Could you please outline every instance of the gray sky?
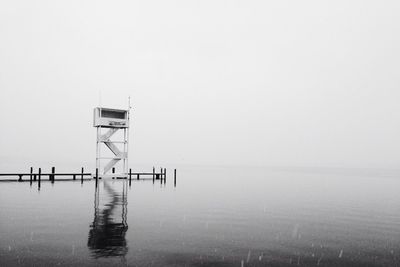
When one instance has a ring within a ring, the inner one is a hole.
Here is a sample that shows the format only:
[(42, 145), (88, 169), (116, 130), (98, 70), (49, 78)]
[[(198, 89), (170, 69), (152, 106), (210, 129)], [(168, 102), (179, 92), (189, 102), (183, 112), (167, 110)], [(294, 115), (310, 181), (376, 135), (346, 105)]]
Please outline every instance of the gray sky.
[(400, 16), (400, 1), (392, 1), (186, 1), (13, 1), (0, 1), (0, 121), (1, 125), (0, 154), (1, 162), (24, 161), (39, 161), (57, 163), (70, 160), (94, 163), (95, 151), (95, 131), (92, 125), (92, 108), (98, 105), (100, 90), (102, 106), (126, 108), (129, 94), (133, 105), (130, 154), (132, 163), (155, 164), (235, 164), (281, 166), (314, 166), (394, 168), (400, 166)]

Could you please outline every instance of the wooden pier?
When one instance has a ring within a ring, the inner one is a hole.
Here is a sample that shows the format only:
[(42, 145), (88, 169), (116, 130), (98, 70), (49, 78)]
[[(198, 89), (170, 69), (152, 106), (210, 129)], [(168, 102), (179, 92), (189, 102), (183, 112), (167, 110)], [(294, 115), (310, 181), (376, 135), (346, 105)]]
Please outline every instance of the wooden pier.
[[(93, 178), (93, 175), (90, 173), (40, 173), (41, 177), (46, 176), (47, 176), (49, 181), (57, 180), (54, 178), (57, 176), (66, 176), (71, 178), (57, 179), (59, 181), (72, 180), (76, 180), (76, 177), (87, 177), (89, 176), (91, 178), (82, 178), (88, 180)], [(17, 180), (15, 179), (6, 179), (0, 178), (0, 181), (16, 181), (20, 182), (29, 181), (32, 179), (35, 181), (39, 178), (39, 173), (0, 173), (1, 178), (2, 177), (17, 177)], [(29, 179), (24, 180), (23, 177), (28, 175)]]
[[(121, 179), (129, 179), (130, 185), (132, 179), (137, 180), (153, 180), (151, 181), (160, 180), (162, 184), (163, 182), (166, 183), (166, 168), (161, 168), (159, 173), (155, 172), (155, 168), (153, 168), (153, 172), (133, 172), (129, 168), (129, 173), (121, 177), (114, 173), (109, 174), (101, 176), (98, 175), (98, 170), (97, 168), (95, 174), (84, 172), (84, 168), (81, 169), (81, 172), (77, 172), (55, 173), (55, 167), (51, 167), (51, 172), (43, 173), (40, 167), (37, 172), (33, 172), (33, 167), (31, 167), (30, 172), (16, 173), (0, 173), (0, 182), (5, 181), (12, 182), (10, 181), (26, 182), (30, 181), (30, 183), (38, 181), (39, 183), (43, 181), (49, 181), (53, 183), (57, 180), (58, 181), (74, 181), (78, 179), (82, 182), (85, 180), (96, 180), (104, 178)], [(174, 184), (176, 184), (176, 168), (174, 171)], [(5, 179), (2, 177), (8, 177)], [(15, 176), (15, 179), (11, 178)], [(48, 179), (42, 179), (46, 177)]]

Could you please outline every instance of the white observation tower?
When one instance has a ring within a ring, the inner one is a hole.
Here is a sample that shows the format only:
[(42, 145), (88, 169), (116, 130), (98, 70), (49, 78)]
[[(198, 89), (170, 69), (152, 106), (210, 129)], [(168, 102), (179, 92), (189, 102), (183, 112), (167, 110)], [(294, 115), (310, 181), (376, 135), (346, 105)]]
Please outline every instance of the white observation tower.
[[(128, 171), (128, 150), (129, 128), (129, 110), (113, 109), (100, 107), (94, 108), (94, 125), (97, 129), (96, 158), (96, 168), (98, 169), (100, 177), (127, 177)], [(119, 167), (117, 173), (109, 173), (118, 162), (122, 162), (122, 166), (118, 163)], [(108, 154), (112, 156), (107, 156), (106, 153), (102, 153), (103, 143), (109, 150)], [(111, 138), (116, 135), (120, 138)]]

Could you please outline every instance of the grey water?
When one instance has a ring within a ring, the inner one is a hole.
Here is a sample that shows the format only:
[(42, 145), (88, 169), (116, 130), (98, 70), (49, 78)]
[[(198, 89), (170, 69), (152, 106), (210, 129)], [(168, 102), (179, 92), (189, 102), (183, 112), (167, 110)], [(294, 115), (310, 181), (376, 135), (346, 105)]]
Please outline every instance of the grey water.
[(96, 190), (94, 181), (75, 181), (43, 182), (39, 191), (35, 183), (0, 182), (0, 266), (334, 266), (400, 266), (400, 172), (363, 170), (309, 169), (286, 169), (211, 167), (187, 167), (178, 169), (177, 186), (174, 185), (170, 169), (166, 184), (133, 180), (131, 186), (124, 180), (101, 180)]

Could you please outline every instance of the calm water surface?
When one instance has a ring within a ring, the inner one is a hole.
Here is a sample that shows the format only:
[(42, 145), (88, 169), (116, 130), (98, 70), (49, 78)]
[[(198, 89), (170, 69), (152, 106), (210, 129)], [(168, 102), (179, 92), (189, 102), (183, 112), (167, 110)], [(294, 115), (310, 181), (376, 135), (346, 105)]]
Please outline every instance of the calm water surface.
[(131, 266), (400, 266), (400, 176), (395, 173), (387, 175), (379, 172), (323, 170), (282, 170), (226, 168), (189, 168), (179, 169), (176, 189), (170, 174), (166, 185), (149, 181), (132, 181), (131, 187), (123, 180), (101, 181), (97, 190), (93, 181), (78, 182), (42, 182), (41, 191), (37, 190), (36, 184), (9, 182), (0, 182), (0, 266), (108, 266), (112, 265)]

